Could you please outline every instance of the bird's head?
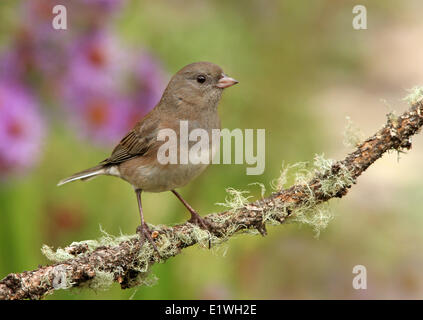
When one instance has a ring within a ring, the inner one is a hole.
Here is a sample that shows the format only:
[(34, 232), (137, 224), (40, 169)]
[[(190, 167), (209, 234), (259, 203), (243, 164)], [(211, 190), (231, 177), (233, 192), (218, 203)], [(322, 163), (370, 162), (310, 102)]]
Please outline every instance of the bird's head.
[(163, 99), (177, 102), (177, 104), (185, 103), (200, 108), (206, 107), (215, 108), (221, 96), (223, 90), (238, 83), (238, 81), (226, 75), (218, 65), (208, 62), (197, 62), (188, 65), (183, 68), (174, 75), (170, 81), (163, 95)]

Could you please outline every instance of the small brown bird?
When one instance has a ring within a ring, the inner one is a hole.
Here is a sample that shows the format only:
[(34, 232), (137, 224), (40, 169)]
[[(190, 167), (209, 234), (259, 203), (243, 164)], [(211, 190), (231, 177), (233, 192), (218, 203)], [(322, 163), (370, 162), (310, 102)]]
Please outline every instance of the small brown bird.
[[(216, 109), (224, 89), (239, 82), (225, 75), (220, 67), (210, 62), (198, 62), (187, 65), (172, 77), (159, 102), (120, 142), (109, 157), (96, 166), (73, 175), (59, 182), (59, 186), (75, 180), (87, 180), (100, 175), (108, 175), (118, 177), (130, 183), (134, 188), (136, 193), (141, 221), (141, 225), (137, 228), (142, 243), (146, 237), (157, 252), (157, 248), (152, 238), (151, 232), (144, 219), (141, 201), (141, 191), (152, 192), (172, 191), (188, 210), (191, 214), (190, 222), (196, 224), (202, 228), (210, 228), (206, 221), (174, 190), (183, 186), (203, 172), (208, 165), (204, 163), (180, 162), (163, 164), (158, 159), (158, 151), (165, 142), (158, 138), (161, 129), (172, 129), (180, 142), (181, 123), (187, 124), (189, 133), (195, 129), (204, 129), (212, 138), (212, 129), (220, 129), (220, 120)], [(209, 139), (209, 150), (217, 150), (220, 146), (220, 139)], [(182, 142), (176, 146), (179, 160), (182, 153), (188, 151), (183, 149)], [(196, 142), (188, 141), (189, 148)], [(213, 156), (213, 152), (210, 152), (210, 160)]]

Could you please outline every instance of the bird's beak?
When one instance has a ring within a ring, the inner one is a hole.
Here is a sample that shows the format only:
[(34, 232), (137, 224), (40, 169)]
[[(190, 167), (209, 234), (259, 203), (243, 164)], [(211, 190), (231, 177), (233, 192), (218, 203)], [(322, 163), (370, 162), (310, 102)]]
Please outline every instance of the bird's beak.
[(232, 78), (227, 76), (228, 75), (223, 74), (223, 76), (218, 82), (217, 87), (222, 88), (226, 88), (234, 85), (238, 83), (238, 81)]

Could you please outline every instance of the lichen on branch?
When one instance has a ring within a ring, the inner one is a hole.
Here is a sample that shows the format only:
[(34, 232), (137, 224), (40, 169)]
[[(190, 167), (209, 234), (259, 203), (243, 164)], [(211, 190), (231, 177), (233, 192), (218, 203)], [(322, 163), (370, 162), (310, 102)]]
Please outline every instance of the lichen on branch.
[[(266, 235), (266, 225), (278, 225), (287, 222), (301, 222), (311, 225), (317, 234), (325, 227), (332, 217), (327, 205), (329, 199), (343, 197), (364, 171), (385, 153), (390, 150), (404, 151), (411, 148), (411, 137), (419, 132), (423, 124), (423, 88), (415, 87), (406, 99), (412, 107), (399, 117), (392, 113), (388, 114), (387, 123), (372, 136), (360, 143), (358, 139), (353, 139), (356, 149), (342, 160), (336, 161), (325, 159), (322, 154), (316, 156), (312, 166), (304, 163), (284, 167), (279, 178), (274, 184), (276, 191), (266, 197), (250, 202), (246, 193), (228, 188), (228, 197), (224, 204), (229, 209), (223, 212), (210, 214), (204, 218), (214, 226), (211, 232), (203, 230), (187, 222), (183, 224), (172, 226), (159, 225), (151, 227), (160, 257), (147, 241), (141, 246), (137, 235), (121, 235), (116, 238), (103, 232), (103, 236), (98, 240), (75, 242), (63, 249), (53, 250), (45, 245), (41, 251), (55, 264), (40, 267), (34, 270), (10, 274), (0, 281), (0, 299), (39, 299), (59, 289), (87, 287), (97, 290), (106, 288), (115, 281), (124, 289), (140, 285), (150, 285), (154, 280), (149, 272), (155, 263), (164, 261), (179, 254), (184, 248), (197, 244), (204, 247), (212, 248), (243, 232)], [(295, 172), (295, 182), (291, 187), (286, 188), (288, 171)]]

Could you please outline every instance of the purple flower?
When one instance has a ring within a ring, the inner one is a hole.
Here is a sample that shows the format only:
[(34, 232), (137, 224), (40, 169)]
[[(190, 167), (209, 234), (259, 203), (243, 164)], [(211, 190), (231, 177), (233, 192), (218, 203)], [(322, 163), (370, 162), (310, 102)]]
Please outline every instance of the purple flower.
[(38, 105), (32, 96), (23, 88), (17, 85), (7, 84), (0, 81), (0, 175), (5, 175), (22, 169), (26, 169), (34, 165), (39, 158), (42, 141), (44, 134), (44, 125), (38, 109)]
[(132, 58), (122, 50), (117, 40), (112, 34), (104, 32), (95, 32), (77, 41), (72, 49), (68, 72), (64, 79), (63, 96), (67, 110), (71, 117), (74, 127), (97, 142), (104, 145), (117, 142), (129, 127), (130, 107), (130, 102), (124, 93), (125, 81), (129, 71), (129, 64)]
[(137, 62), (134, 77), (134, 81), (132, 86), (133, 106), (138, 119), (149, 111), (158, 103), (165, 88), (165, 73), (161, 65), (158, 60), (148, 53), (143, 53)]
[(130, 110), (130, 104), (122, 97), (108, 93), (99, 93), (96, 95), (82, 95), (75, 99), (75, 112), (70, 114), (71, 122), (72, 125), (78, 133), (87, 136), (96, 142), (101, 145), (107, 145), (113, 143), (117, 143), (119, 139), (123, 136), (128, 129)]
[(159, 101), (164, 86), (162, 69), (158, 62), (150, 55), (144, 54), (137, 60), (121, 45), (113, 34), (104, 31), (91, 33), (75, 43), (70, 56), (68, 73), (64, 81), (65, 85), (64, 94), (67, 108), (74, 121), (74, 126), (78, 126), (86, 134), (100, 144), (115, 143), (141, 118)]
[(21, 59), (20, 54), (16, 51), (12, 49), (1, 53), (0, 56), (0, 75), (1, 77), (10, 81), (18, 81), (22, 79), (23, 75), (27, 73), (27, 68), (29, 65), (25, 59)]
[(94, 32), (94, 33), (84, 37), (75, 43), (71, 49), (68, 73), (66, 77), (66, 94), (73, 96), (81, 94), (96, 94), (103, 91), (117, 91), (123, 86), (124, 78), (128, 70), (128, 64), (132, 58), (122, 50), (121, 46), (114, 35), (104, 32)]
[(129, 54), (130, 50), (124, 50), (112, 34), (104, 32), (97, 32), (85, 37), (75, 44), (71, 55), (72, 59), (69, 64), (69, 72), (65, 79), (64, 95), (68, 111), (74, 120), (74, 126), (78, 126), (85, 133), (96, 141), (102, 144), (115, 143), (140, 119), (157, 104), (164, 88), (163, 71), (160, 65), (153, 56), (145, 53), (136, 60)]
[[(21, 56), (26, 56), (31, 58), (33, 64), (37, 71), (44, 73), (43, 75), (52, 78), (56, 78), (62, 73), (65, 68), (68, 57), (69, 44), (74, 36), (74, 28), (68, 28), (71, 30), (55, 30), (52, 25), (53, 15), (52, 10), (55, 5), (62, 4), (62, 1), (56, 0), (38, 0), (36, 1), (24, 1), (21, 10), (24, 18), (14, 44), (14, 51)], [(69, 10), (73, 8), (73, 4), (65, 4)]]

